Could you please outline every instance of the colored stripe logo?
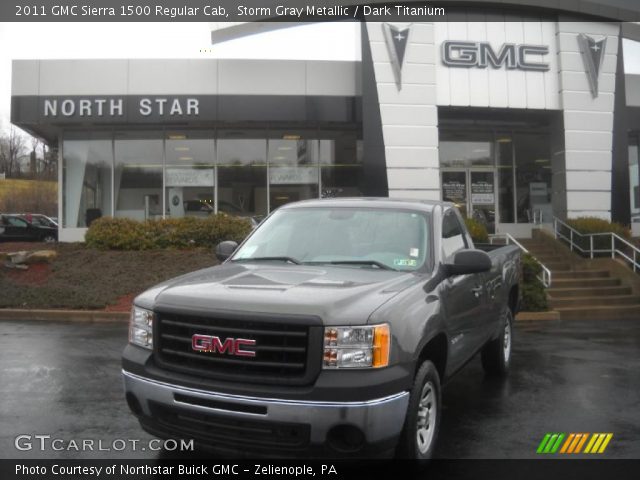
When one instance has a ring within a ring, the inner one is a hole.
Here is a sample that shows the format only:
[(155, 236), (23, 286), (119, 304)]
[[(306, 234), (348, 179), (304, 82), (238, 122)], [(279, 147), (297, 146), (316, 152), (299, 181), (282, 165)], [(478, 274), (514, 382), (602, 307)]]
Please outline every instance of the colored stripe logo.
[(538, 454), (578, 454), (582, 453), (587, 454), (603, 454), (613, 436), (613, 433), (571, 433), (567, 434), (563, 433), (546, 433), (539, 445), (536, 452)]

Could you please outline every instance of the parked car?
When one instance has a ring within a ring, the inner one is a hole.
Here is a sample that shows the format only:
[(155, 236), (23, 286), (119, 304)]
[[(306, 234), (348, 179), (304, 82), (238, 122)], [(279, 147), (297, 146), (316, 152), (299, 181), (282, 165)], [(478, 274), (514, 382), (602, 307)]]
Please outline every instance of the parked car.
[(58, 223), (52, 218), (42, 214), (37, 214), (28, 213), (24, 214), (20, 214), (19, 216), (29, 222), (37, 226), (40, 226), (54, 228), (58, 229)]
[(516, 246), (487, 247), (488, 252), (476, 248), (457, 209), (451, 203), (342, 198), (289, 203), (270, 214), (240, 246), (230, 241), (220, 243), (215, 251), (222, 264), (155, 285), (135, 299), (130, 321), (129, 344), (123, 352), (123, 372), (127, 403), (145, 431), (163, 438), (191, 438), (225, 452), (276, 455), (319, 453), (343, 457), (395, 455), (422, 460), (432, 457), (442, 414), (441, 386), (479, 351), (486, 374), (505, 375), (511, 363), (513, 318), (519, 306), (520, 252)]
[(27, 221), (19, 215), (10, 215), (4, 214), (0, 216), (0, 241), (29, 241), (56, 242), (58, 239), (58, 229), (34, 224)]

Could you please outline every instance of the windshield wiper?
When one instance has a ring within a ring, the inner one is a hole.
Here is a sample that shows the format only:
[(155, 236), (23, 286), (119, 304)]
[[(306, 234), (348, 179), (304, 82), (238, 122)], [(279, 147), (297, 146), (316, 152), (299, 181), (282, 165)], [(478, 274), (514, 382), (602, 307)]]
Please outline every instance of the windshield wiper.
[(343, 265), (365, 265), (374, 266), (381, 269), (386, 270), (390, 270), (394, 271), (396, 270), (383, 263), (373, 260), (345, 260), (343, 261), (307, 262), (307, 263), (312, 264), (320, 264)]
[(249, 257), (236, 259), (232, 260), (233, 262), (250, 261), (283, 261), (288, 263), (292, 263), (300, 266), (301, 262), (294, 258), (286, 256), (267, 256), (265, 257)]

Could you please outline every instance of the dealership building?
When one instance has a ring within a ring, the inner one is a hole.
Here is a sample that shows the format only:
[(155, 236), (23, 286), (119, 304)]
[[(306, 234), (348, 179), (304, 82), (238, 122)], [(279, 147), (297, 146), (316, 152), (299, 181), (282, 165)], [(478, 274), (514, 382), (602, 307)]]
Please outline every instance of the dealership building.
[[(463, 16), (455, 21), (360, 23), (361, 60), (353, 61), (321, 60), (163, 59), (13, 60), (11, 122), (58, 149), (60, 240), (81, 241), (91, 220), (103, 216), (129, 217), (139, 220), (223, 212), (247, 216), (261, 216), (290, 201), (341, 196), (383, 196), (454, 201), (466, 214), (484, 222), (490, 231), (528, 237), (536, 224), (552, 222), (553, 217), (595, 216), (634, 225), (640, 215), (638, 152), (640, 125), (640, 66), (628, 59), (640, 62), (640, 24), (619, 22), (615, 16), (588, 17), (565, 9), (527, 14), (484, 11), (480, 16)], [(231, 24), (211, 32), (214, 42), (250, 35), (260, 42), (260, 24)]]

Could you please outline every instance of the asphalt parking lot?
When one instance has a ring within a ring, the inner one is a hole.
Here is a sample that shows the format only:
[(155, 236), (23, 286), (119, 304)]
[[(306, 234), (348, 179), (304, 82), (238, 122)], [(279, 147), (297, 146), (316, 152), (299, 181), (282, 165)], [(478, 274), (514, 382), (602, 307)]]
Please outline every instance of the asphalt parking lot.
[[(436, 456), (442, 458), (535, 458), (537, 446), (546, 432), (613, 432), (613, 438), (603, 456), (607, 458), (640, 458), (640, 321), (592, 321), (519, 323), (516, 328), (512, 372), (505, 381), (486, 380), (477, 357), (445, 387), (443, 399), (444, 414)], [(96, 439), (110, 446), (114, 439), (139, 439), (142, 444), (150, 439), (129, 413), (123, 398), (120, 376), (120, 353), (127, 340), (127, 325), (1, 321), (0, 326), (0, 408), (0, 458), (156, 458), (157, 452), (127, 449), (122, 452), (96, 451), (81, 452), (65, 449), (61, 451), (17, 450), (14, 446), (16, 436), (41, 434), (64, 439)]]

